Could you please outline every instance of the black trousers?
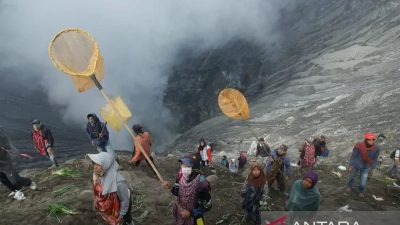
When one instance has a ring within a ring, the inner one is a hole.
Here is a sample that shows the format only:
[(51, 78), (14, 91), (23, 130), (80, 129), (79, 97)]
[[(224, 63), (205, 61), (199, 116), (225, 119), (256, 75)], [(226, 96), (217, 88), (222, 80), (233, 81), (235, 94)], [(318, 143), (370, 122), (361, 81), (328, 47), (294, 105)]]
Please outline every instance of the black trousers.
[(122, 225), (124, 225), (128, 224), (132, 222), (132, 214), (131, 210), (132, 206), (132, 189), (131, 192), (129, 204), (128, 211), (123, 218), (124, 220), (124, 224)]
[(30, 186), (32, 181), (28, 178), (20, 177), (17, 173), (13, 174), (15, 177), (15, 179), (16, 181), (14, 185), (9, 179), (5, 173), (1, 172), (0, 173), (0, 182), (6, 186), (10, 191), (15, 191), (19, 190), (23, 187), (26, 186)]

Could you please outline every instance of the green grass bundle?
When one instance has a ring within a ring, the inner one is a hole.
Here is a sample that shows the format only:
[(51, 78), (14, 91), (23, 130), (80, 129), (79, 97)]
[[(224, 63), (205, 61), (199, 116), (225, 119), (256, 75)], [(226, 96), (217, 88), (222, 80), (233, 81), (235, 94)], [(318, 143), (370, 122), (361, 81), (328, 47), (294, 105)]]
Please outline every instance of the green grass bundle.
[(81, 175), (80, 172), (72, 169), (67, 168), (64, 168), (57, 170), (53, 172), (52, 171), (52, 175), (55, 175), (65, 177), (79, 177)]
[(396, 181), (395, 179), (385, 176), (377, 176), (373, 177), (374, 179), (381, 182), (385, 184), (391, 184), (395, 181)]
[(68, 192), (77, 186), (72, 184), (71, 185), (67, 185), (60, 188), (52, 192), (55, 193), (56, 196), (59, 196), (64, 194)]
[(74, 215), (79, 213), (77, 210), (68, 208), (68, 207), (60, 203), (52, 203), (54, 204), (50, 204), (48, 208), (48, 212), (49, 212), (48, 216), (55, 216), (70, 215)]

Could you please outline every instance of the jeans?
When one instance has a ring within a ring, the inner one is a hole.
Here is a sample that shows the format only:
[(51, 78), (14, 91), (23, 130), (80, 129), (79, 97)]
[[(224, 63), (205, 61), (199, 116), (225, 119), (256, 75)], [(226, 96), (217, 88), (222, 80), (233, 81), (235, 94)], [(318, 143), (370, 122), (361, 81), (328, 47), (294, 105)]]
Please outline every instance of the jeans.
[(390, 170), (391, 171), (389, 171), (392, 176), (397, 176), (398, 168), (398, 167), (395, 161), (394, 162), (394, 163)]
[(351, 188), (353, 188), (355, 180), (355, 176), (356, 177), (359, 172), (360, 174), (360, 180), (359, 189), (360, 193), (364, 193), (368, 177), (368, 173), (369, 169), (367, 168), (358, 168), (360, 169), (353, 168), (352, 173), (351, 171), (350, 177), (348, 182), (348, 186)]

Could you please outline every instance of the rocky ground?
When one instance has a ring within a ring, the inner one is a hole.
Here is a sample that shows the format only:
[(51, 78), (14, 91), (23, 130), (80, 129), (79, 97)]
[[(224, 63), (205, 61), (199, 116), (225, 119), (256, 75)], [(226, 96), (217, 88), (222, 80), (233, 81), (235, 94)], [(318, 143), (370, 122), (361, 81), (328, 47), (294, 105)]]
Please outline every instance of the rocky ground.
[[(0, 215), (0, 224), (16, 225), (23, 224), (38, 224), (51, 225), (56, 224), (81, 225), (104, 224), (92, 209), (91, 171), (87, 160), (77, 157), (66, 162), (61, 166), (80, 171), (80, 176), (75, 178), (61, 177), (54, 175), (48, 169), (35, 169), (25, 170), (20, 174), (34, 179), (38, 185), (38, 189), (34, 191), (29, 189), (23, 190), (26, 197), (24, 201), (19, 202), (8, 197), (9, 192), (4, 186), (0, 186)], [(322, 196), (321, 210), (334, 211), (347, 204), (354, 210), (366, 211), (385, 210), (399, 210), (400, 202), (400, 191), (389, 189), (379, 173), (369, 180), (366, 197), (362, 199), (355, 193), (346, 196), (343, 192), (348, 175), (343, 171), (343, 178), (338, 178), (332, 174), (332, 170), (338, 171), (337, 165), (322, 165), (317, 170), (321, 177), (321, 181), (318, 185)], [(158, 181), (145, 164), (134, 169), (126, 163), (128, 156), (124, 154), (121, 158), (124, 170), (120, 171), (134, 191), (133, 213), (136, 224), (174, 224), (170, 214), (171, 204), (173, 200), (172, 195), (162, 189)], [(214, 175), (208, 168), (204, 171), (209, 177), (212, 187), (213, 208), (206, 215), (205, 224), (229, 224), (233, 225), (240, 224), (243, 214), (239, 192), (244, 180), (243, 174), (230, 174), (227, 169), (216, 165)], [(169, 157), (156, 157), (156, 162), (162, 175), (172, 182), (178, 169), (177, 157), (171, 156)], [(277, 211), (282, 211), (287, 196), (271, 190), (268, 201), (268, 205), (263, 213), (268, 214), (268, 210)], [(62, 203), (73, 209), (77, 210), (80, 214), (54, 217), (49, 215), (48, 206), (53, 203)], [(57, 195), (55, 191), (70, 184), (75, 185), (65, 193)], [(375, 201), (372, 196), (382, 197), (385, 201)], [(297, 179), (294, 172), (289, 183)]]

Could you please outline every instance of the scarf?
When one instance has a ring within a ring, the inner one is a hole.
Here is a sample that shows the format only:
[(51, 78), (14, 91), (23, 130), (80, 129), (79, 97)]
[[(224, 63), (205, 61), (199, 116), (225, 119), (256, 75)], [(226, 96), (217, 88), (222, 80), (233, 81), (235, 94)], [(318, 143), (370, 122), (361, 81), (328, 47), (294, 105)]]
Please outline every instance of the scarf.
[(45, 145), (45, 137), (43, 133), (42, 129), (38, 130), (33, 130), (32, 133), (32, 139), (35, 146), (35, 147), (41, 155), (46, 156), (47, 152)]
[[(263, 169), (260, 164), (255, 163), (257, 164), (253, 164), (250, 169), (250, 174), (249, 174), (247, 179), (247, 183), (257, 188), (264, 186), (266, 183), (267, 179)], [(256, 169), (256, 167), (260, 170), (260, 174), (258, 177), (254, 177), (252, 172), (255, 167)]]
[(179, 181), (179, 190), (177, 202), (180, 205), (175, 204), (173, 210), (173, 214), (175, 218), (175, 221), (177, 225), (194, 225), (195, 223), (193, 216), (187, 219), (186, 220), (182, 218), (180, 212), (182, 209), (186, 209), (190, 212), (196, 207), (199, 187), (200, 187), (200, 175), (197, 175), (193, 180), (189, 181), (183, 178), (182, 177)]
[(372, 163), (372, 159), (370, 159), (368, 155), (368, 151), (374, 151), (376, 150), (376, 146), (375, 144), (371, 146), (368, 147), (366, 143), (365, 142), (361, 142), (356, 145), (356, 148), (360, 150), (362, 159), (365, 163), (370, 164)]
[(106, 195), (110, 193), (117, 192), (117, 182), (121, 181), (125, 180), (124, 179), (119, 173), (117, 170), (118, 168), (118, 164), (110, 153), (106, 152), (100, 152), (102, 153), (94, 154), (88, 154), (88, 157), (94, 162), (102, 166), (104, 173), (103, 177), (98, 178), (98, 177), (94, 175), (94, 184), (98, 179), (102, 187), (102, 195)]
[(98, 210), (100, 214), (104, 221), (105, 221), (110, 225), (117, 225), (117, 222), (119, 218), (120, 206), (119, 200), (118, 197), (117, 192), (110, 193), (105, 195), (102, 195), (103, 191), (103, 187), (101, 184), (100, 180), (95, 175), (94, 180), (93, 188), (94, 194), (94, 203), (96, 210)]
[(320, 201), (320, 194), (318, 190), (315, 185), (311, 189), (306, 189), (303, 187), (302, 180), (298, 180), (293, 183), (287, 205), (287, 210), (290, 211), (317, 211), (319, 207)]

